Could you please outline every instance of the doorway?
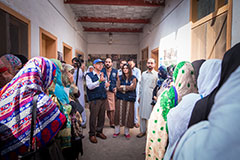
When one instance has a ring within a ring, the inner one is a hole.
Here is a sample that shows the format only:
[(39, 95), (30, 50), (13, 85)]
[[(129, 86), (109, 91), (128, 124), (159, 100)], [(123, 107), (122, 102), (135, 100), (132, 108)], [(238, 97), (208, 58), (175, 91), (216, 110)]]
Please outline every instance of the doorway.
[(147, 70), (147, 66), (146, 66), (148, 58), (148, 47), (147, 47), (143, 49), (141, 54), (143, 55), (141, 55), (140, 68), (142, 72), (146, 70)]
[(159, 64), (158, 61), (159, 58), (158, 53), (159, 49), (157, 47), (155, 50), (154, 48), (151, 52), (151, 58), (153, 58), (155, 60), (156, 64), (154, 69), (155, 69), (156, 72), (158, 69)]
[(72, 64), (72, 47), (63, 42), (63, 53), (64, 61), (68, 64)]
[(40, 29), (40, 56), (45, 57), (51, 59), (49, 58), (53, 58), (57, 59), (57, 37), (56, 37), (47, 31), (41, 28)]

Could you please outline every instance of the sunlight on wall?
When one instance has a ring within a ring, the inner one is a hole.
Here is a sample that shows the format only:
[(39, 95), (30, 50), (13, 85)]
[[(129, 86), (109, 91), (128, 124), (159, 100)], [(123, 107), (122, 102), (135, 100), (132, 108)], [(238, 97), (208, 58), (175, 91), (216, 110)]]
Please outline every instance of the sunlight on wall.
[(164, 37), (160, 39), (159, 46), (159, 63), (167, 66), (171, 64), (176, 64), (181, 61), (190, 61), (191, 39), (191, 32), (190, 23), (187, 24), (180, 28), (175, 32), (173, 32)]

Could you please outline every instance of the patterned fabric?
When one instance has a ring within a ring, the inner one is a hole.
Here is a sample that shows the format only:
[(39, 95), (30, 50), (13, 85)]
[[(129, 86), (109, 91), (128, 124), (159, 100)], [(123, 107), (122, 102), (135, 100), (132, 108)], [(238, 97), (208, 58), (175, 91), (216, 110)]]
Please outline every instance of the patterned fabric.
[(239, 83), (240, 77), (240, 67), (238, 66), (235, 71), (231, 73), (227, 80), (223, 84), (217, 93), (215, 99), (215, 101), (208, 116), (208, 121), (202, 121), (190, 127), (182, 137), (179, 142), (177, 146), (174, 154), (173, 159), (184, 160), (188, 159), (189, 160), (232, 160), (239, 159), (240, 147), (239, 148), (240, 140), (239, 136), (240, 134), (240, 130), (239, 123), (240, 119), (239, 112), (240, 114), (239, 99), (240, 87)]
[(194, 69), (191, 63), (187, 62), (180, 62), (176, 67), (173, 74), (173, 78), (174, 84), (176, 88), (178, 96), (178, 98), (179, 102), (180, 102), (183, 96), (188, 94), (191, 93), (197, 93), (197, 89), (196, 80), (194, 72)]
[(172, 79), (174, 68), (175, 70), (175, 65), (171, 65), (167, 67), (167, 79), (165, 80), (164, 81), (161, 86), (160, 90), (158, 91), (158, 95), (161, 95), (162, 93), (165, 89), (169, 89), (173, 84), (173, 77)]
[(148, 124), (147, 140), (146, 149), (146, 159), (161, 159), (164, 157), (165, 149), (167, 144), (168, 136), (167, 119), (167, 115), (171, 108), (175, 107), (181, 100), (184, 95), (191, 93), (197, 93), (196, 80), (195, 78), (193, 66), (188, 62), (183, 61), (185, 62), (180, 62), (176, 67), (173, 74), (174, 85), (164, 91), (163, 92), (160, 96), (156, 105), (155, 105), (150, 117)]
[(8, 69), (10, 74), (14, 75), (13, 76), (17, 73), (19, 67), (20, 69), (22, 66), (21, 60), (17, 57), (11, 54), (7, 54), (5, 55), (0, 58)]
[[(9, 84), (2, 89), (0, 93), (0, 129), (1, 151), (1, 155), (8, 157), (9, 155), (14, 156), (25, 153), (29, 145), (29, 141), (31, 126), (31, 109), (33, 105), (32, 102), (34, 95), (38, 94), (37, 107), (37, 116), (36, 129), (34, 133), (37, 141), (37, 146), (41, 147), (45, 145), (57, 134), (59, 130), (63, 125), (66, 120), (65, 116), (62, 114), (60, 112), (56, 105), (44, 92), (51, 84), (54, 78), (56, 70), (55, 65), (49, 60), (45, 58), (39, 57), (35, 57), (28, 62), (17, 74), (9, 83)], [(13, 156), (9, 159), (14, 159)]]
[(6, 68), (4, 64), (1, 59), (0, 57), (0, 69), (5, 68)]
[(0, 88), (4, 87), (4, 85), (5, 85), (9, 82), (11, 81), (14, 76), (13, 75), (9, 73), (8, 69), (2, 61), (0, 58)]
[(74, 72), (74, 67), (72, 65), (68, 64), (63, 64), (62, 80), (64, 86), (66, 87), (70, 87), (71, 83), (69, 79), (69, 74), (73, 74)]
[(71, 115), (72, 130), (72, 134), (73, 138), (77, 139), (77, 138), (81, 137), (83, 132), (82, 129), (81, 125), (82, 121), (82, 119), (81, 114), (77, 111), (75, 111), (75, 113)]
[(167, 151), (165, 154), (164, 159), (171, 159), (172, 152), (175, 148), (174, 144), (179, 140), (186, 130), (187, 130), (193, 108), (198, 100), (201, 99), (201, 96), (205, 97), (206, 96), (210, 94), (216, 87), (219, 83), (221, 70), (221, 60), (213, 59), (209, 59), (211, 60), (206, 60), (202, 65), (200, 69), (199, 74), (197, 81), (198, 90), (199, 94), (193, 93), (191, 93), (183, 97), (181, 102), (175, 107), (171, 109), (167, 116), (167, 121), (169, 132), (169, 142)]
[(76, 95), (79, 96), (79, 92), (78, 88), (75, 84), (71, 84), (70, 87), (69, 92), (69, 96), (72, 100), (77, 101), (79, 100), (77, 98)]
[(176, 66), (177, 65), (173, 65), (173, 64), (167, 67), (167, 74), (168, 78), (172, 78), (174, 70)]
[(63, 150), (63, 148), (71, 147), (71, 124), (70, 113), (72, 108), (70, 104), (69, 106), (69, 98), (67, 94), (64, 90), (63, 84), (62, 81), (62, 65), (60, 61), (55, 59), (51, 59), (51, 60), (56, 66), (56, 71), (57, 75), (56, 76), (56, 80), (54, 81), (55, 85), (55, 89), (54, 87), (50, 88), (53, 89), (48, 93), (52, 94), (52, 97), (58, 101), (60, 105), (60, 110), (66, 117), (66, 122), (67, 120), (66, 127), (59, 132), (57, 136), (57, 139), (60, 140), (60, 144)]
[(55, 86), (56, 87), (52, 89), (54, 89), (54, 94), (58, 97), (59, 101), (63, 104), (69, 104), (69, 98), (67, 94), (64, 90), (63, 84), (62, 81), (62, 69), (63, 71), (62, 65), (60, 61), (55, 59), (51, 59), (51, 60), (56, 66), (56, 80), (54, 80)]
[(166, 78), (167, 80), (167, 70), (165, 66), (161, 65), (158, 69), (158, 79), (157, 83), (158, 87), (160, 87), (164, 81)]
[(121, 127), (124, 126), (128, 128), (133, 128), (134, 126), (134, 102), (127, 101), (118, 99), (117, 98), (115, 111), (114, 124), (117, 125), (115, 126), (120, 125)]

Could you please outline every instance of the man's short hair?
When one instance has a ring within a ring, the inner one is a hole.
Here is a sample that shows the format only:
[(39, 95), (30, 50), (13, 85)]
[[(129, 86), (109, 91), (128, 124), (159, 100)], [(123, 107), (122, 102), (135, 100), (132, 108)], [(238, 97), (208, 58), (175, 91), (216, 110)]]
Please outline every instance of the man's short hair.
[(128, 63), (130, 61), (132, 61), (136, 64), (135, 60), (132, 58), (128, 59)]

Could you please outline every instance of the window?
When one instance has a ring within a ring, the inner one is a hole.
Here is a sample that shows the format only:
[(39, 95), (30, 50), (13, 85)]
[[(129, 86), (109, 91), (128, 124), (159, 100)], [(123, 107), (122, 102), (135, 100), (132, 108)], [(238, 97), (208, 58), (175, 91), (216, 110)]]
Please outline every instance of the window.
[(0, 56), (1, 56), (7, 53), (24, 55), (26, 57), (30, 58), (30, 28), (31, 28), (30, 24), (30, 20), (27, 19), (13, 10), (9, 8), (1, 3), (0, 4), (0, 52)]
[(191, 29), (192, 33), (191, 48), (191, 57), (192, 61), (198, 59), (209, 59), (213, 58), (222, 59), (223, 56), (227, 49), (229, 49), (231, 45), (231, 28), (232, 0), (191, 0), (191, 12), (190, 20), (192, 23)]

